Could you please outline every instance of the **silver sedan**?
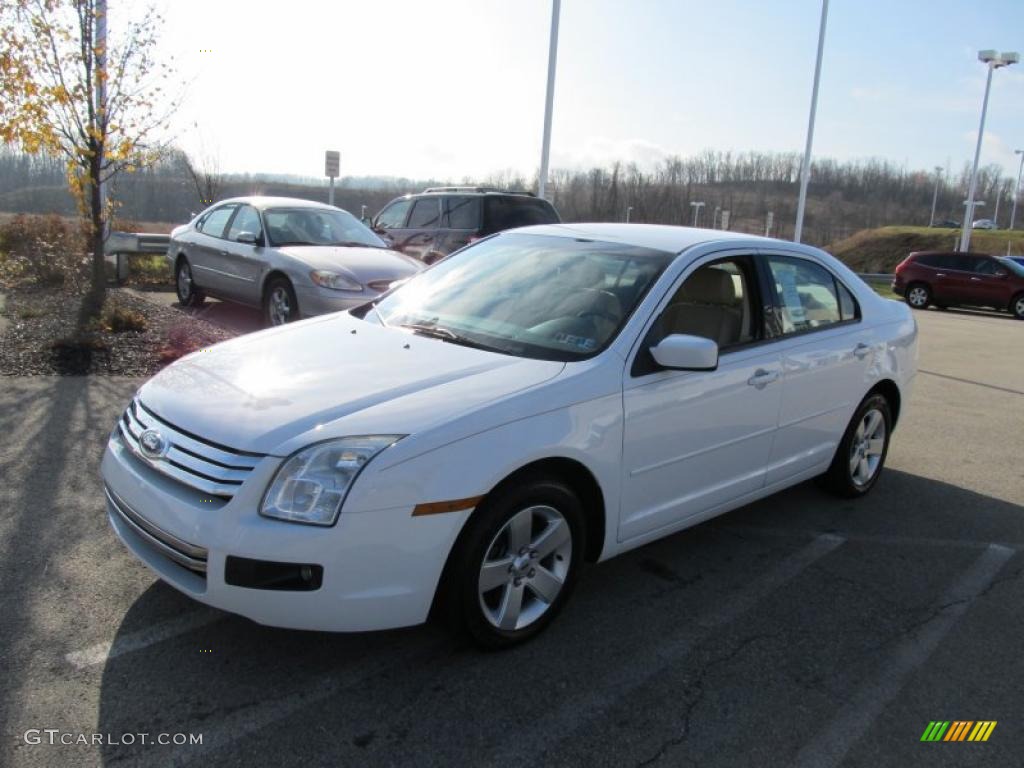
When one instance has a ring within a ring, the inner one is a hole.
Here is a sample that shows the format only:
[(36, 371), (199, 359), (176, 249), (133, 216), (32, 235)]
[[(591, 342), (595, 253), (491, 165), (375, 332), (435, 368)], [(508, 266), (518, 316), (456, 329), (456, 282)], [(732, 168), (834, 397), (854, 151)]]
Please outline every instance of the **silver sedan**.
[(172, 232), (167, 257), (172, 263), (179, 302), (185, 306), (196, 306), (209, 296), (262, 308), (267, 325), (279, 325), (303, 317), (343, 310), (365, 303), (387, 290), (392, 283), (408, 278), (422, 268), (421, 262), (389, 249), (379, 237), (348, 212), (335, 207), (301, 199), (268, 197), (242, 197), (223, 200)]

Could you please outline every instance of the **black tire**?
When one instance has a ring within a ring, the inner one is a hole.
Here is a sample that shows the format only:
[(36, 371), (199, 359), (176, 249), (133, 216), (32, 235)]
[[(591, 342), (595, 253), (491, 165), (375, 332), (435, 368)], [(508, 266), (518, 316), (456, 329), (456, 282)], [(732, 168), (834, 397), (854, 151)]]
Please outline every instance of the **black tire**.
[(180, 257), (176, 265), (175, 272), (175, 283), (176, 293), (179, 303), (183, 307), (198, 307), (205, 301), (205, 296), (195, 284), (193, 279), (190, 265), (185, 257)]
[(932, 296), (931, 289), (927, 284), (920, 282), (914, 282), (907, 286), (904, 297), (909, 306), (915, 309), (926, 309), (931, 302)]
[[(455, 631), (466, 632), (477, 645), (486, 650), (501, 650), (528, 641), (546, 628), (566, 603), (574, 587), (585, 552), (585, 528), (582, 506), (574, 492), (558, 478), (538, 474), (521, 477), (497, 489), (477, 507), (458, 540), (447, 565), (439, 594), (440, 609)], [(538, 543), (543, 532), (563, 532), (559, 537), (545, 539), (549, 543), (563, 540), (568, 525), (568, 547), (532, 557), (530, 551), (510, 553), (508, 547), (512, 534), (508, 528), (519, 515), (530, 515), (530, 545)], [(511, 614), (502, 610), (509, 596), (517, 592), (521, 597), (522, 610), (514, 615), (524, 624), (516, 628), (502, 628), (494, 623)], [(486, 562), (492, 563), (492, 572), (499, 581), (495, 587), (480, 593)], [(558, 583), (562, 584), (550, 601), (544, 600), (536, 589)], [(561, 518), (548, 518), (553, 509)]]
[(281, 277), (275, 277), (270, 280), (265, 287), (263, 305), (264, 323), (269, 327), (280, 326), (300, 318), (299, 307), (293, 286), (287, 278)]
[[(888, 400), (883, 395), (875, 393), (865, 398), (855, 412), (837, 448), (832, 462), (828, 470), (820, 479), (822, 487), (842, 497), (853, 498), (864, 496), (874, 487), (882, 473), (889, 446), (892, 430), (892, 415)], [(884, 433), (876, 464), (871, 464), (872, 456), (865, 454), (864, 437), (858, 434), (858, 429), (871, 412), (881, 414)], [(861, 462), (866, 462), (871, 470), (870, 475), (864, 480), (862, 466), (859, 461), (855, 469), (853, 465), (858, 455)]]
[(1024, 292), (1021, 292), (1012, 298), (1009, 307), (1009, 311), (1019, 320), (1024, 320)]

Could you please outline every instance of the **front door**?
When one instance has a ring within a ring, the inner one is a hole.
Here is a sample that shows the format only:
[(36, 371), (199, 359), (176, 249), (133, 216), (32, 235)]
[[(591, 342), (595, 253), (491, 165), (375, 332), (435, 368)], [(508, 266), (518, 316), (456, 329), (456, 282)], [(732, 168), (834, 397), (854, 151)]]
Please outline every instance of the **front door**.
[[(778, 352), (764, 342), (763, 314), (754, 257), (746, 254), (715, 254), (693, 268), (661, 308), (637, 352), (637, 358), (625, 375), (623, 396), (624, 412), (623, 480), (619, 535), (621, 541), (672, 527), (689, 518), (706, 513), (762, 488), (781, 401), (781, 364)], [(674, 333), (704, 336), (717, 342), (721, 351), (717, 370), (709, 372), (658, 370), (647, 350), (665, 336)]]
[[(264, 247), (262, 243), (262, 227), (259, 214), (251, 205), (241, 205), (229, 225), (226, 238), (218, 267), (226, 275), (227, 290), (234, 299), (257, 306), (261, 301), (260, 290), (260, 280), (264, 267)], [(256, 236), (257, 243), (243, 242), (239, 241), (239, 237), (244, 235)]]

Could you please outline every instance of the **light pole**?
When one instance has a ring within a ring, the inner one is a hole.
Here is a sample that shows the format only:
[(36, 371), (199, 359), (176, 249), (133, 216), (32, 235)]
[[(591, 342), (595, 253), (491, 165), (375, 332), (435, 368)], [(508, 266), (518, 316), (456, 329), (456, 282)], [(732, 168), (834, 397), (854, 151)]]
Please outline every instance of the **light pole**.
[(936, 178), (933, 195), (933, 199), (929, 224), (928, 227), (933, 227), (934, 223), (937, 203), (937, 199), (943, 168), (940, 166), (935, 166)]
[(1001, 185), (997, 191), (997, 197), (996, 204), (992, 220), (998, 230), (998, 218), (1000, 205), (1001, 201), (1002, 191)]
[(713, 229), (718, 229), (718, 224), (719, 214), (721, 210), (721, 206), (715, 206), (713, 217)]
[(1016, 185), (1014, 189), (1013, 202), (1009, 227), (1010, 231), (1014, 228), (1015, 216), (1020, 189), (1022, 172), (1024, 172), (1024, 150), (1016, 148), (1015, 153), (1021, 156), (1020, 165)]
[(549, 56), (542, 147), (541, 165), (538, 186), (538, 197), (545, 198), (549, 159), (553, 101), (557, 56), (558, 32), (561, 0), (553, 0), (549, 50)]
[(812, 90), (812, 96), (805, 150), (802, 168), (796, 221), (793, 241), (799, 243), (801, 239), (807, 191), (809, 181), (811, 156), (817, 103), (828, 9), (828, 0), (822, 0), (822, 6), (815, 71)]
[(633, 206), (628, 206), (626, 210), (626, 215), (625, 219), (626, 223), (630, 222), (631, 215), (632, 209), (633, 211)]
[(969, 250), (971, 231), (975, 206), (974, 197), (976, 192), (978, 167), (979, 163), (993, 73), (995, 69), (1017, 63), (1020, 59), (1017, 52), (1004, 52), (1000, 54), (993, 50), (983, 50), (978, 52), (978, 59), (987, 65), (987, 76), (976, 146), (966, 205), (959, 250), (964, 253)]
[(693, 210), (693, 222), (692, 226), (696, 227), (698, 223), (700, 210), (706, 204), (702, 202), (691, 202), (690, 205)]

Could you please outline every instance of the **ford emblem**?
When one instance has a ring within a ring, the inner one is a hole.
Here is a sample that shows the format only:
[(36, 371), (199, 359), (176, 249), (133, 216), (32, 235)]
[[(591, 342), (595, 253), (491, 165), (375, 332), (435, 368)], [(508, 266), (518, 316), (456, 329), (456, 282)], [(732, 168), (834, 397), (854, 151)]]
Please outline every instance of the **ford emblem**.
[(140, 435), (139, 440), (140, 449), (144, 456), (153, 459), (157, 459), (162, 458), (167, 451), (168, 445), (167, 441), (159, 431), (152, 429), (147, 429)]

